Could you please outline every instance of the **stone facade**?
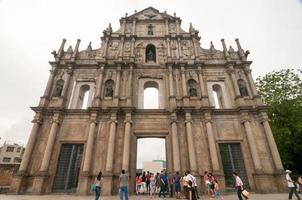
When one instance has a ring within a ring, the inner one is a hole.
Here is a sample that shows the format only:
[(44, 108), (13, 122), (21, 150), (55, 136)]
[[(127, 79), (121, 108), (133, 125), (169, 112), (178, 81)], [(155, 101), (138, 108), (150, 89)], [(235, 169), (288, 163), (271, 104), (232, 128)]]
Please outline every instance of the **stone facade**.
[[(267, 106), (263, 105), (260, 97), (257, 93), (250, 69), (251, 61), (247, 61), (248, 51), (244, 51), (236, 38), (238, 49), (228, 48), (222, 38), (223, 51), (216, 50), (212, 43), (209, 49), (201, 48), (198, 32), (191, 24), (188, 32), (181, 29), (181, 19), (150, 7), (130, 16), (126, 15), (120, 19), (121, 28), (114, 32), (110, 25), (103, 33), (101, 46), (93, 50), (90, 43), (86, 50), (79, 51), (79, 39), (74, 48), (70, 47), (64, 51), (65, 38), (58, 51), (53, 53), (55, 60), (50, 62), (51, 68), (49, 79), (44, 93), (37, 107), (32, 107), (36, 114), (33, 121), (33, 126), (22, 162), (11, 186), (11, 193), (22, 193), (40, 194), (53, 192), (58, 187), (56, 174), (60, 173), (59, 163), (64, 161), (62, 151), (70, 145), (79, 145), (71, 149), (83, 149), (82, 155), (80, 150), (78, 173), (74, 192), (78, 194), (88, 194), (90, 184), (101, 169), (104, 175), (103, 195), (118, 194), (118, 176), (121, 170), (125, 169), (131, 177), (131, 192), (134, 187), (136, 164), (137, 138), (146, 137), (158, 137), (166, 139), (167, 172), (191, 170), (200, 178), (206, 170), (214, 173), (220, 181), (223, 189), (227, 182), (227, 167), (242, 171), (251, 190), (258, 192), (276, 192), (284, 189), (281, 160), (267, 118)], [(159, 90), (159, 109), (143, 109), (143, 91), (151, 86)], [(241, 165), (236, 165), (235, 154), (241, 159)], [(225, 160), (224, 153), (230, 157), (231, 161)], [(223, 150), (224, 145), (228, 145), (229, 152)], [(231, 151), (238, 147), (235, 153)], [(199, 187), (204, 187), (200, 181)]]

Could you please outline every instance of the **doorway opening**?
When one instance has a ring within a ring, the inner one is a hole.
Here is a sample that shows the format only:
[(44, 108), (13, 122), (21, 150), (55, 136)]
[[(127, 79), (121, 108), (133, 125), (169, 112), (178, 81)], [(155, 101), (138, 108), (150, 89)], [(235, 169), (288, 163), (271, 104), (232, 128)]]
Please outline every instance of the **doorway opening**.
[(157, 173), (166, 170), (167, 166), (166, 155), (166, 138), (137, 138), (137, 150), (136, 169), (135, 190), (137, 194), (148, 193), (150, 188), (147, 183), (149, 179), (153, 176), (155, 177)]
[(77, 188), (82, 157), (83, 151), (83, 144), (62, 144), (58, 161), (56, 173), (53, 186), (53, 192), (75, 192)]

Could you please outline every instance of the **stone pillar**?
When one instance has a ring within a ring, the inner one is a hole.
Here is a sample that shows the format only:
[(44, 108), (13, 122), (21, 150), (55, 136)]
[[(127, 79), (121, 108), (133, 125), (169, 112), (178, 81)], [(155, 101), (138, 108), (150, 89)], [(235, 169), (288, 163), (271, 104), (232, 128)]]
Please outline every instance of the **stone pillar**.
[(103, 80), (104, 68), (105, 64), (100, 64), (99, 73), (99, 74), (96, 85), (96, 91), (94, 99), (94, 106), (98, 107), (99, 106), (101, 105), (101, 92)]
[(258, 152), (254, 136), (250, 123), (250, 119), (249, 118), (248, 113), (242, 113), (242, 122), (244, 126), (247, 138), (247, 139), (250, 149), (253, 161), (256, 173), (262, 172), (262, 168), (261, 163)]
[(205, 113), (205, 120), (204, 120), (206, 127), (208, 141), (210, 154), (212, 167), (213, 168), (213, 172), (218, 172), (220, 170), (217, 151), (216, 145), (215, 138), (213, 131), (212, 122), (211, 117), (209, 113)]
[(186, 131), (188, 146), (189, 157), (190, 167), (191, 170), (196, 172), (197, 170), (196, 158), (195, 151), (194, 143), (194, 139), (192, 131), (192, 126), (191, 113), (187, 111), (185, 114), (185, 119)]
[(200, 64), (198, 67), (198, 75), (201, 91), (201, 95), (202, 105), (207, 106), (209, 106), (210, 105), (209, 100), (207, 87), (202, 74), (202, 69)]
[(58, 51), (58, 53), (55, 60), (58, 61), (59, 61), (62, 56), (64, 51), (64, 48), (66, 41), (65, 37), (62, 41), (61, 45)]
[(181, 73), (182, 85), (183, 97), (187, 97), (188, 96), (187, 92), (186, 79), (185, 73), (185, 69), (184, 65), (182, 66), (181, 67)]
[(263, 112), (260, 116), (261, 118), (261, 122), (264, 128), (266, 137), (269, 145), (272, 156), (276, 170), (281, 171), (279, 172), (283, 171), (283, 167), (282, 163), (277, 147), (276, 143), (274, 139), (272, 131), (269, 124), (267, 114)]
[(88, 194), (89, 182), (89, 178), (91, 171), (90, 173), (91, 168), (92, 154), (94, 146), (95, 130), (97, 122), (96, 120), (97, 118), (97, 113), (91, 113), (90, 119), (90, 123), (88, 135), (87, 139), (86, 146), (85, 154), (83, 158), (84, 160), (83, 169), (80, 179), (77, 193), (82, 195), (86, 195)]
[(256, 89), (255, 84), (252, 77), (251, 72), (251, 71), (248, 65), (245, 65), (244, 67), (244, 71), (247, 77), (250, 88), (251, 88), (253, 97), (256, 96), (258, 96), (257, 90)]
[(132, 34), (135, 35), (136, 35), (136, 19), (134, 19), (132, 23)]
[(122, 33), (124, 36), (125, 32), (125, 28), (126, 22), (127, 21), (123, 20), (122, 25)]
[(170, 40), (171, 39), (167, 38), (167, 51), (168, 57), (171, 57), (171, 53), (170, 44)]
[(105, 42), (103, 54), (103, 58), (105, 58), (106, 59), (108, 48), (109, 39), (110, 38), (106, 37)]
[(199, 57), (196, 45), (196, 40), (193, 36), (192, 41), (192, 42), (194, 50), (194, 58), (198, 58)]
[(183, 55), (182, 57), (182, 52), (181, 45), (180, 38), (177, 39), (178, 50), (179, 58), (182, 59)]
[(74, 62), (77, 56), (79, 47), (81, 41), (82, 40), (78, 39), (74, 49), (74, 52), (73, 52), (71, 60)]
[(65, 99), (66, 99), (67, 93), (69, 86), (70, 79), (73, 72), (72, 67), (71, 65), (68, 67), (67, 74), (64, 86), (63, 87), (62, 94), (61, 96)]
[(127, 106), (132, 106), (132, 86), (133, 72), (133, 68), (134, 64), (132, 63), (128, 64), (130, 65), (129, 70), (129, 76), (128, 83), (128, 87), (127, 92), (128, 90), (127, 99)]
[(42, 194), (44, 189), (44, 185), (46, 180), (49, 176), (48, 172), (49, 168), (49, 165), (55, 141), (59, 124), (59, 113), (55, 113), (52, 120), (52, 124), (51, 127), (46, 146), (41, 165), (39, 171), (36, 175), (33, 182), (32, 190), (32, 194)]
[(33, 122), (33, 126), (28, 140), (27, 144), (18, 172), (13, 177), (12, 183), (10, 187), (9, 192), (15, 194), (20, 194), (22, 186), (25, 181), (25, 178), (27, 174), (28, 164), (33, 151), (33, 150), (36, 140), (38, 132), (39, 129), (42, 122), (40, 113), (37, 113), (32, 122)]
[(120, 80), (121, 68), (121, 64), (117, 64), (116, 77), (115, 87), (114, 92), (114, 104), (117, 105), (118, 105), (120, 92)]
[(134, 49), (135, 43), (135, 39), (136, 38), (132, 37), (131, 42), (131, 58), (134, 58)]
[(56, 65), (54, 65), (50, 71), (50, 75), (48, 80), (46, 88), (42, 97), (41, 98), (39, 105), (40, 106), (45, 106), (49, 99), (51, 95), (51, 90), (54, 83), (54, 78), (56, 74)]
[(26, 172), (27, 170), (29, 161), (32, 154), (32, 153), (35, 143), (39, 128), (42, 122), (41, 119), (40, 113), (37, 113), (32, 122), (33, 122), (33, 126), (27, 143), (24, 154), (22, 158), (22, 162), (21, 163), (18, 171), (21, 172)]
[(131, 123), (132, 125), (131, 116), (131, 112), (127, 112), (126, 114), (126, 118), (124, 124), (125, 122), (125, 127), (124, 144), (123, 152), (122, 169), (123, 169), (127, 172), (129, 172), (130, 155), (130, 151), (131, 135)]
[(173, 113), (171, 116), (171, 124), (172, 136), (173, 154), (173, 163), (174, 171), (180, 171), (180, 158), (179, 145), (179, 141), (177, 129), (177, 117), (176, 113)]
[(165, 22), (165, 29), (166, 35), (169, 35), (169, 30), (168, 23), (168, 19), (166, 19)]
[(172, 96), (176, 96), (174, 94), (173, 81), (173, 77), (172, 70), (173, 72), (172, 65), (170, 65), (168, 66), (169, 76), (169, 96), (171, 97)]
[(118, 56), (121, 61), (123, 55), (124, 41), (124, 37), (121, 37), (119, 49), (119, 55)]
[(179, 22), (180, 21), (176, 20), (176, 34), (179, 35), (180, 33), (180, 29)]
[(243, 100), (240, 93), (239, 88), (236, 77), (235, 76), (235, 71), (233, 67), (233, 65), (229, 65), (227, 68), (227, 73), (228, 73), (231, 80), (233, 86), (233, 90), (235, 95), (235, 99), (238, 105), (242, 105), (243, 101)]
[(116, 127), (117, 121), (117, 113), (113, 112), (111, 115), (110, 129), (109, 133), (109, 137), (107, 155), (106, 164), (105, 168), (106, 172), (111, 173), (112, 173), (113, 167), (114, 150), (115, 144)]

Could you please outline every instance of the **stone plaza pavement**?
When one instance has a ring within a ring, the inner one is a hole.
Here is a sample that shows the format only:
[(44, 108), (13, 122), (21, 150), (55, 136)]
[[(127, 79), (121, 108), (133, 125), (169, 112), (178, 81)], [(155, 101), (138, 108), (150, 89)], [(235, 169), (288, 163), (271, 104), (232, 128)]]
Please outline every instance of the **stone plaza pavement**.
[[(31, 195), (0, 195), (0, 200), (71, 200), (69, 199), (78, 200), (91, 200), (95, 198), (92, 195), (90, 196), (64, 195), (54, 194), (56, 195), (43, 195), (39, 196)], [(255, 200), (284, 200), (288, 199), (288, 194), (284, 193), (279, 193), (277, 194), (251, 194), (250, 198), (248, 199)], [(129, 200), (150, 200), (152, 199), (148, 196), (130, 196)], [(100, 200), (118, 200), (120, 196), (105, 196), (100, 198)], [(224, 195), (223, 198), (225, 200), (236, 200), (238, 199), (236, 195)], [(176, 198), (162, 198), (154, 197), (153, 200), (164, 199), (169, 200), (174, 199)], [(201, 200), (209, 200), (203, 197), (202, 196)], [(296, 199), (295, 197), (292, 199)], [(215, 199), (210, 199), (213, 200)]]

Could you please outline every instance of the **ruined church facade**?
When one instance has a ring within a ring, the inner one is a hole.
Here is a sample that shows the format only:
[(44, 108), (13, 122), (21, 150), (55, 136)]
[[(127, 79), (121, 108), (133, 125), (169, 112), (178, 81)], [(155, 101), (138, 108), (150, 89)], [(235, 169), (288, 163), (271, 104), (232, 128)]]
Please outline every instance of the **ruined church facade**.
[[(89, 194), (90, 185), (100, 170), (104, 176), (103, 195), (118, 194), (118, 177), (122, 169), (126, 170), (130, 177), (130, 191), (134, 191), (136, 167), (137, 139), (149, 137), (164, 138), (166, 143), (167, 172), (184, 172), (189, 169), (198, 177), (200, 192), (203, 188), (202, 178), (204, 171), (209, 171), (216, 175), (223, 190), (232, 187), (232, 172), (237, 171), (247, 187), (256, 192), (277, 192), (283, 190), (283, 168), (268, 120), (267, 110), (256, 90), (251, 73), (250, 66), (252, 62), (247, 60), (249, 52), (242, 49), (238, 39), (236, 39), (237, 48), (227, 47), (223, 39), (221, 40), (223, 51), (216, 50), (212, 42), (209, 49), (202, 48), (198, 31), (190, 25), (189, 30), (185, 32), (181, 27), (181, 19), (175, 15), (170, 15), (150, 7), (130, 15), (126, 15), (120, 19), (120, 29), (113, 31), (111, 25), (103, 32), (100, 48), (93, 49), (90, 43), (86, 50), (79, 51), (80, 39), (74, 47), (64, 48), (66, 40), (63, 40), (58, 52), (53, 51), (54, 61), (49, 62), (51, 67), (48, 83), (38, 106), (31, 108), (35, 113), (33, 125), (19, 171), (14, 177), (10, 190), (13, 193), (42, 194), (56, 192), (73, 192), (79, 194)], [(144, 109), (144, 90), (148, 88), (156, 88), (158, 92), (159, 109)]]

